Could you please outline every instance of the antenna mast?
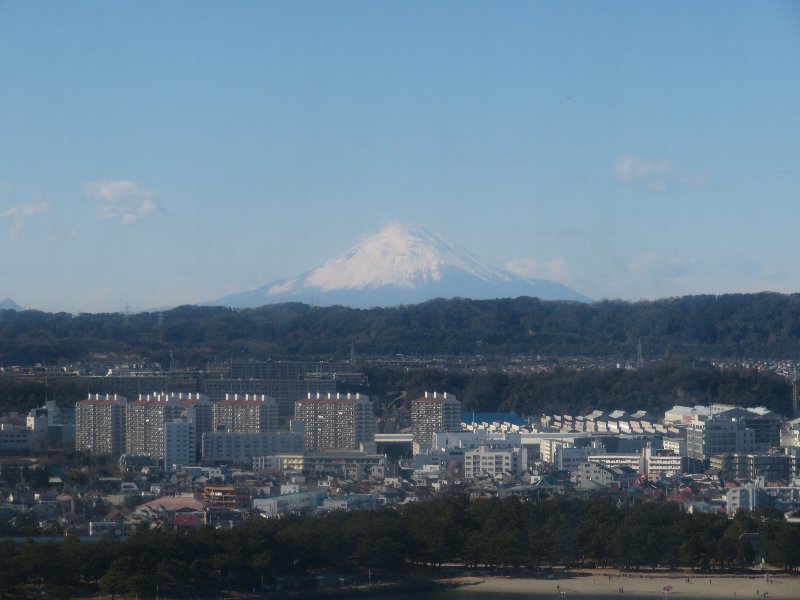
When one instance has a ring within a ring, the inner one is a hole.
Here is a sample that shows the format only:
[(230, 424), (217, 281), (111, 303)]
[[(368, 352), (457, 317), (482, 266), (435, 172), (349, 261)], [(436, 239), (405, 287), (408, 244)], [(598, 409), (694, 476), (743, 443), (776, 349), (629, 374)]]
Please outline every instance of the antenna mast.
[(641, 338), (638, 339), (637, 350), (637, 368), (641, 368), (643, 362), (642, 351), (642, 347)]

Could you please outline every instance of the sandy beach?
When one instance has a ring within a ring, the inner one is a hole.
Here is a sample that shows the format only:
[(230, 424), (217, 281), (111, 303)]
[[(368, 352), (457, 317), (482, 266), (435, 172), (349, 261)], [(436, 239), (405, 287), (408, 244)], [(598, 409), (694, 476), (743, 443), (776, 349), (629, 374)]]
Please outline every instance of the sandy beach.
[(603, 571), (582, 571), (551, 579), (491, 577), (474, 578), (459, 590), (475, 594), (502, 593), (558, 598), (603, 596), (658, 597), (681, 599), (700, 598), (723, 598), (729, 600), (800, 600), (800, 576), (771, 575), (766, 582), (764, 576), (728, 575), (688, 575), (649, 573), (623, 573)]

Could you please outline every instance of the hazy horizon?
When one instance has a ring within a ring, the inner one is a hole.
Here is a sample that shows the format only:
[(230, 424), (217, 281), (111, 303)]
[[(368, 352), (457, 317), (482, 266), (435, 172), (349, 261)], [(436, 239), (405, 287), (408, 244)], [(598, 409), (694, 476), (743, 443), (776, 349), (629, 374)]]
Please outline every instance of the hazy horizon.
[(800, 5), (794, 2), (602, 3), (448, 1), (434, 2), (200, 2), (73, 3), (11, 1), (0, 2), (0, 192), (0, 294), (27, 308), (74, 312), (113, 312), (200, 303), (303, 274), (395, 221), (429, 228), (492, 263), (528, 277), (557, 281), (593, 299), (651, 299), (694, 294), (800, 290), (800, 271), (793, 266), (800, 182)]

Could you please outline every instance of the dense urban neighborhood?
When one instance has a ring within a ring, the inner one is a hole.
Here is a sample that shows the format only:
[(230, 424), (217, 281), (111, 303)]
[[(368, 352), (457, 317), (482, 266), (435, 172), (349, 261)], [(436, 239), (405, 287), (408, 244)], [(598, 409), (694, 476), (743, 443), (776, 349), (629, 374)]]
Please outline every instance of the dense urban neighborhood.
[(104, 376), (88, 376), (94, 391), (70, 406), (52, 398), (25, 414), (5, 413), (0, 424), (2, 463), (0, 526), (6, 535), (123, 536), (145, 528), (193, 529), (205, 526), (234, 527), (250, 518), (398, 506), (442, 496), (464, 495), (472, 499), (513, 497), (533, 503), (552, 498), (609, 498), (618, 503), (668, 502), (687, 512), (728, 515), (766, 509), (792, 516), (800, 507), (800, 422), (762, 407), (744, 407), (715, 403), (704, 406), (674, 406), (663, 413), (594, 410), (585, 415), (464, 412), (460, 400), (448, 390), (428, 390), (413, 398), (400, 393), (391, 409), (377, 407), (366, 393), (336, 391), (346, 384), (363, 388), (365, 376), (347, 363), (286, 361), (274, 363), (248, 362), (205, 373), (205, 393), (166, 390), (193, 385), (188, 373), (143, 371), (115, 366)]
[[(508, 570), (534, 577), (552, 577), (552, 569), (599, 568), (743, 572), (766, 568), (792, 572), (800, 566), (800, 432), (796, 360), (753, 356), (654, 356), (638, 338), (624, 353), (567, 355), (482, 353), (483, 343), (462, 354), (360, 354), (352, 341), (341, 354), (259, 359), (251, 346), (220, 360), (196, 332), (224, 315), (233, 331), (240, 313), (207, 314), (179, 309), (154, 322), (154, 361), (125, 349), (112, 338), (130, 331), (134, 317), (102, 343), (103, 352), (86, 349), (78, 361), (61, 354), (86, 317), (72, 317), (53, 330), (66, 337), (55, 346), (37, 345), (49, 360), (0, 368), (0, 591), (13, 597), (42, 593), (55, 597), (110, 595), (174, 596), (312, 593), (392, 583), (400, 588), (430, 585), (445, 564), (488, 573)], [(26, 344), (18, 327), (48, 315), (21, 317), (2, 312), (8, 348)], [(296, 327), (322, 338), (338, 334), (300, 321), (316, 315), (302, 312)], [(456, 302), (444, 306), (496, 311), (494, 302), (477, 307)], [(374, 335), (401, 336), (408, 322)], [(95, 318), (95, 324), (117, 322), (118, 314)], [(177, 330), (168, 324), (190, 315)], [(439, 316), (443, 305), (428, 306)]]
[[(298, 396), (298, 386), (336, 384), (323, 365), (297, 379), (309, 365), (288, 362), (277, 371), (292, 374), (290, 385), (281, 376), (240, 379), (252, 390), (220, 393), (214, 400), (199, 392), (164, 391), (128, 397), (111, 391), (93, 392), (70, 406), (49, 400), (25, 414), (5, 413), (0, 428), (0, 495), (0, 589), (14, 597), (36, 590), (53, 597), (93, 594), (192, 595), (256, 593), (276, 597), (340, 589), (370, 589), (372, 578), (389, 580), (396, 589), (425, 589), (437, 564), (455, 563), (476, 569), (510, 569), (530, 575), (552, 576), (549, 565), (638, 568), (748, 569), (765, 564), (794, 571), (800, 564), (798, 461), (800, 438), (799, 424), (762, 407), (674, 406), (663, 414), (594, 411), (585, 415), (550, 414), (533, 418), (507, 413), (464, 412), (456, 395), (438, 389), (396, 399), (396, 412), (380, 409), (364, 393), (317, 389)], [(126, 394), (155, 374), (114, 375), (113, 368), (103, 381)], [(159, 375), (168, 386), (187, 377), (176, 373)], [(352, 368), (344, 371), (351, 382), (362, 379)], [(274, 365), (250, 363), (248, 369), (275, 369)], [(267, 385), (279, 399), (262, 392)]]

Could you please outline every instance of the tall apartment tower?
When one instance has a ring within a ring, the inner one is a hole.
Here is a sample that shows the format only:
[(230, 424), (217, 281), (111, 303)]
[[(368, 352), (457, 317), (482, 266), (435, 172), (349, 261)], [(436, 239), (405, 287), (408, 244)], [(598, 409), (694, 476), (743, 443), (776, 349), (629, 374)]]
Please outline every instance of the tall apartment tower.
[(194, 431), (195, 445), (194, 454), (195, 460), (199, 460), (202, 455), (202, 434), (213, 431), (213, 403), (203, 394), (190, 392), (186, 393), (181, 392), (179, 393), (171, 393), (172, 396), (176, 396), (179, 403), (183, 406), (188, 418), (192, 420)]
[(423, 396), (411, 401), (411, 415), (413, 439), (416, 443), (431, 444), (433, 433), (455, 431), (461, 431), (461, 404), (453, 394), (434, 392), (425, 392)]
[(75, 449), (97, 455), (112, 455), (117, 456), (125, 450), (124, 411), (127, 401), (125, 397), (114, 394), (89, 394), (88, 399), (77, 402), (75, 408)]
[(196, 464), (196, 431), (195, 424), (190, 422), (187, 418), (164, 422), (164, 465), (165, 471), (170, 472), (188, 465)]
[(373, 442), (377, 427), (373, 405), (368, 396), (359, 394), (342, 394), (336, 393), (318, 394), (308, 393), (306, 397), (295, 402), (295, 420), (303, 422), (305, 429), (306, 451), (316, 451), (330, 449), (353, 449), (363, 442)]
[(194, 424), (195, 419), (195, 411), (193, 406), (184, 406), (175, 394), (160, 393), (156, 394), (140, 395), (138, 400), (128, 403), (125, 408), (125, 452), (137, 455), (146, 455), (161, 460), (165, 460), (165, 426), (167, 422), (185, 419)]
[(265, 395), (235, 394), (227, 394), (225, 399), (213, 405), (213, 422), (212, 431), (218, 432), (223, 431), (238, 433), (253, 433), (276, 432), (279, 428), (279, 406), (273, 398)]

